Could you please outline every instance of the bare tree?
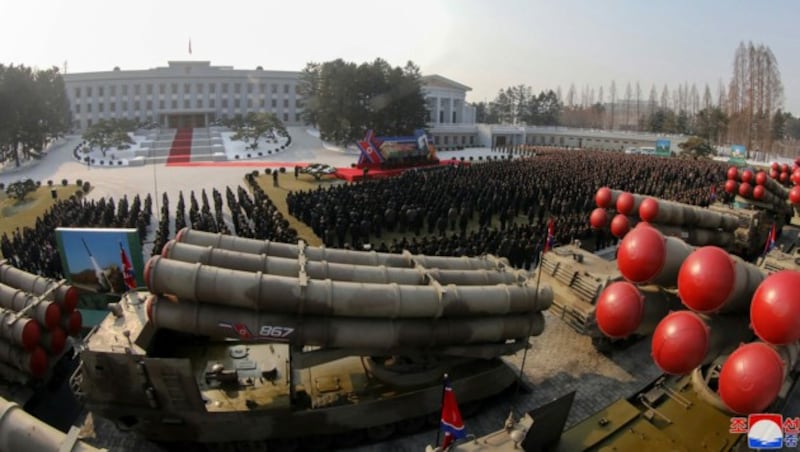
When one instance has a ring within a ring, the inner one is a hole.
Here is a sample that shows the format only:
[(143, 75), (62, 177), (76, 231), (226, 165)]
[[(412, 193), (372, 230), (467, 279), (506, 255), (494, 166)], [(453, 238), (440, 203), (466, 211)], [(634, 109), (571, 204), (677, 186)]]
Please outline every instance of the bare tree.
[(632, 89), (629, 81), (626, 86), (625, 95), (625, 127), (629, 127), (630, 121), (630, 110), (631, 105)]
[(610, 87), (609, 91), (611, 108), (610, 118), (610, 125), (609, 127), (612, 131), (614, 128), (615, 117), (616, 97), (616, 85), (615, 81), (612, 81)]
[(709, 85), (706, 83), (704, 91), (703, 100), (703, 109), (707, 109), (711, 108), (712, 104), (713, 104), (712, 97)]
[(576, 91), (574, 83), (572, 83), (568, 89), (566, 103), (569, 108), (571, 108), (575, 107), (576, 99)]
[(637, 81), (635, 85), (635, 89), (636, 111), (636, 131), (640, 130), (639, 126), (641, 119), (640, 113), (640, 109), (641, 97), (642, 93), (639, 81)]
[(660, 108), (664, 110), (670, 109), (669, 108), (669, 100), (670, 98), (668, 88), (666, 84), (665, 84), (662, 91), (661, 97)]
[(656, 88), (655, 84), (653, 84), (650, 91), (648, 103), (648, 110), (649, 108), (648, 116), (652, 117), (655, 112), (657, 105), (657, 101), (658, 97)]

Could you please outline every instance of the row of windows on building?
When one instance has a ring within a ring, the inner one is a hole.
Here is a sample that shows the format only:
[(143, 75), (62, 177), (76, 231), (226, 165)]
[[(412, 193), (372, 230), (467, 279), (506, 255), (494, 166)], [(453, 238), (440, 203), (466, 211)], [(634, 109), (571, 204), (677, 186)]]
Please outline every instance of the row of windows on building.
[[(151, 114), (146, 116), (143, 112), (139, 112), (132, 117), (137, 117), (142, 120), (152, 123), (158, 123), (158, 115)], [(224, 112), (218, 117), (225, 120), (235, 117), (237, 115)], [(302, 121), (302, 117), (301, 113), (295, 113), (294, 117), (294, 121), (298, 123)], [(287, 113), (282, 113), (282, 119), (284, 123), (289, 122), (290, 115)], [(86, 126), (91, 127), (94, 123), (94, 119), (88, 118), (86, 121)], [(73, 125), (77, 128), (80, 128), (80, 120), (75, 120)], [(128, 112), (124, 112), (121, 116), (127, 119), (129, 116)], [(209, 118), (211, 120), (216, 116), (212, 114)], [(102, 117), (97, 120), (102, 120), (107, 118)], [(116, 117), (116, 115), (109, 115), (112, 117)]]
[[(206, 103), (201, 98), (195, 100), (194, 104), (188, 99), (184, 99), (182, 104), (184, 109), (196, 108), (200, 109), (205, 108)], [(217, 105), (216, 98), (208, 99), (207, 108), (216, 109)], [(117, 111), (117, 103), (112, 101), (108, 103), (108, 111), (114, 112)], [(233, 108), (238, 109), (242, 107), (241, 99), (237, 98), (232, 101)], [(224, 109), (228, 109), (230, 104), (228, 99), (221, 99), (220, 103), (220, 107)], [(127, 111), (129, 106), (127, 100), (120, 102), (120, 111)], [(142, 102), (137, 100), (133, 102), (133, 110), (137, 111), (141, 109)], [(246, 106), (250, 109), (255, 108), (256, 102), (252, 99), (247, 99)], [(152, 110), (154, 103), (151, 99), (144, 102), (147, 110)], [(167, 105), (165, 100), (158, 100), (158, 108), (163, 111)], [(173, 99), (170, 104), (170, 108), (174, 110), (179, 108), (179, 102)], [(259, 108), (267, 108), (266, 99), (261, 98), (258, 103)], [(74, 104), (74, 112), (79, 115), (82, 111), (81, 104)], [(104, 112), (105, 107), (105, 103), (99, 103), (97, 106), (97, 112)], [(295, 100), (294, 105), (295, 109), (302, 109), (302, 102), (299, 100)], [(276, 99), (271, 99), (270, 107), (274, 109), (278, 107), (278, 103)], [(92, 113), (92, 104), (85, 104), (85, 113)], [(282, 103), (284, 109), (289, 109), (289, 99), (284, 99)]]
[(475, 136), (473, 135), (465, 136), (467, 135), (456, 136), (442, 135), (444, 136), (434, 135), (433, 136), (434, 145), (467, 145), (467, 140), (469, 145), (475, 145)]
[[(156, 86), (150, 82), (146, 84), (120, 85), (118, 90), (118, 85), (102, 86), (96, 86), (96, 92), (99, 97), (104, 97), (107, 92), (109, 96), (117, 96), (118, 91), (123, 96), (129, 95), (129, 86), (132, 86), (133, 95), (140, 95), (143, 89), (147, 95), (152, 95)], [(195, 88), (195, 93), (203, 93), (205, 89), (211, 94), (216, 94), (218, 83), (211, 83), (207, 84), (201, 83), (183, 83), (183, 94), (191, 94), (193, 84)], [(239, 95), (242, 91), (242, 85), (246, 86), (247, 93), (251, 94), (257, 91), (262, 94), (267, 94), (268, 84), (266, 83), (255, 84), (249, 83), (233, 83), (233, 92)], [(93, 86), (77, 87), (74, 88), (74, 98), (81, 98), (84, 92), (87, 97), (92, 97), (94, 93)], [(282, 91), (285, 94), (294, 94), (294, 85), (290, 84), (283, 84)], [(222, 81), (219, 85), (222, 94), (228, 94), (230, 83)], [(179, 83), (169, 83), (170, 90), (170, 94), (178, 94), (179, 90)], [(161, 83), (157, 85), (159, 94), (167, 94), (167, 83)], [(279, 93), (279, 84), (269, 84), (270, 93), (275, 94)]]

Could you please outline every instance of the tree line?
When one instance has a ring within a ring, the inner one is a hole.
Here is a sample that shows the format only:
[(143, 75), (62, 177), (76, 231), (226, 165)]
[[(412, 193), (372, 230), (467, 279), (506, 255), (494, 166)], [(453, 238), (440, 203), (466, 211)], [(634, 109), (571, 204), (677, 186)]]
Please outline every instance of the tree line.
[(382, 135), (410, 135), (414, 129), (427, 125), (429, 115), (422, 89), (421, 75), (418, 67), (410, 60), (403, 68), (390, 66), (385, 60), (377, 59), (371, 63), (357, 64), (338, 59), (322, 63), (309, 62), (302, 72), (298, 92), (303, 98), (303, 118), (307, 123), (316, 125), (323, 140), (339, 143), (350, 143), (363, 138), (367, 130), (372, 129)]
[(63, 78), (56, 67), (44, 70), (39, 70), (24, 66), (6, 65), (0, 64), (0, 164), (12, 160), (18, 167), (23, 160), (37, 158), (50, 141), (62, 136), (70, 129), (71, 115)]
[(608, 87), (600, 85), (597, 89), (588, 85), (578, 88), (572, 83), (564, 93), (560, 86), (554, 91), (543, 91), (536, 97), (529, 86), (519, 85), (501, 89), (495, 99), (489, 102), (480, 102), (475, 105), (477, 122), (544, 125), (696, 135), (716, 144), (743, 144), (750, 150), (774, 150), (782, 140), (800, 140), (800, 119), (782, 110), (783, 88), (776, 58), (767, 45), (741, 42), (735, 51), (732, 77), (727, 86), (721, 79), (714, 90), (707, 84), (701, 89), (695, 84), (684, 83), (671, 88), (665, 84), (660, 90), (653, 84), (646, 92), (639, 82), (625, 84), (624, 90), (613, 80)]

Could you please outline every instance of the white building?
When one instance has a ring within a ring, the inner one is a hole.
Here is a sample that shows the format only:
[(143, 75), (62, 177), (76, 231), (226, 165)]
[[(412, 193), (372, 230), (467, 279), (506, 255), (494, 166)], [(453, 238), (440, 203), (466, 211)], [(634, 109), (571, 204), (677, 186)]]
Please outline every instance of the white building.
[[(301, 72), (264, 70), (260, 67), (253, 70), (239, 70), (229, 66), (213, 66), (207, 61), (169, 61), (168, 66), (145, 70), (121, 70), (115, 67), (113, 71), (66, 74), (64, 78), (76, 130), (83, 130), (102, 119), (125, 118), (158, 124), (166, 128), (203, 127), (215, 121), (254, 111), (275, 113), (288, 126), (302, 125), (303, 99), (297, 93)], [(470, 87), (435, 74), (423, 77), (423, 90), (429, 110), (428, 130), (437, 148), (446, 150), (480, 146), (547, 145), (622, 150), (632, 147), (654, 146), (657, 136), (652, 134), (548, 127), (476, 124), (476, 109), (465, 100)], [(672, 139), (673, 150), (681, 139)]]

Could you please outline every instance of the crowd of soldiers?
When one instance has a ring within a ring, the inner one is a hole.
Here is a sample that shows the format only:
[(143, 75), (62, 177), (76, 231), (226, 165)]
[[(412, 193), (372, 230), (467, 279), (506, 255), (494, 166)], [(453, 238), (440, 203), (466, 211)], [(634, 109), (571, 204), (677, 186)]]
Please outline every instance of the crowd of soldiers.
[(525, 148), (511, 151), (516, 158), (493, 159), (479, 163), (469, 161), (430, 170), (408, 171), (397, 177), (371, 180), (356, 184), (340, 185), (303, 192), (290, 192), (287, 199), (290, 214), (309, 225), (327, 246), (377, 249), (395, 251), (406, 248), (411, 251), (437, 255), (475, 255), (490, 253), (505, 257), (518, 266), (532, 265), (546, 242), (548, 221), (554, 220), (555, 242), (564, 243), (577, 239), (593, 243), (597, 249), (611, 244), (611, 238), (600, 231), (591, 231), (588, 222), (588, 215), (594, 207), (594, 193), (602, 186), (698, 205), (708, 205), (713, 186), (719, 186), (725, 179), (726, 166), (719, 162), (662, 158), (598, 151), (578, 151), (554, 148)]
[[(230, 225), (225, 219), (223, 212), (223, 196), (216, 188), (212, 189), (213, 213), (206, 190), (201, 190), (200, 203), (192, 190), (189, 195), (190, 203), (188, 222), (186, 216), (186, 209), (183, 192), (179, 192), (175, 215), (175, 233), (186, 226), (196, 230), (263, 240), (273, 240), (283, 242), (297, 242), (297, 234), (256, 181), (255, 174), (249, 173), (246, 178), (252, 192), (253, 196), (242, 186), (237, 186), (236, 195), (230, 187), (225, 188), (225, 197), (230, 213)], [(159, 226), (156, 230), (152, 254), (159, 254), (171, 235), (169, 216), (169, 198), (164, 192)]]
[(142, 201), (137, 194), (130, 203), (127, 197), (123, 197), (116, 204), (113, 198), (91, 201), (75, 196), (65, 200), (59, 200), (43, 215), (37, 218), (34, 227), (17, 228), (10, 236), (4, 233), (0, 239), (0, 253), (16, 267), (29, 272), (56, 279), (64, 278), (62, 265), (56, 242), (55, 229), (59, 227), (81, 228), (86, 227), (113, 228), (136, 228), (141, 241), (145, 239), (152, 212), (152, 201), (149, 195)]

